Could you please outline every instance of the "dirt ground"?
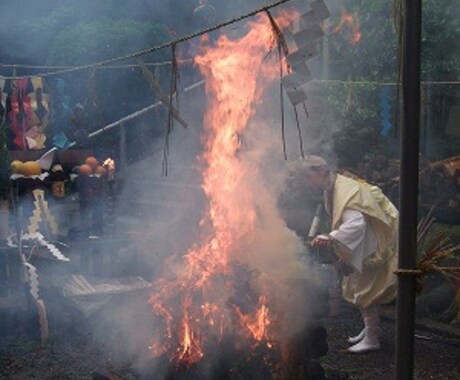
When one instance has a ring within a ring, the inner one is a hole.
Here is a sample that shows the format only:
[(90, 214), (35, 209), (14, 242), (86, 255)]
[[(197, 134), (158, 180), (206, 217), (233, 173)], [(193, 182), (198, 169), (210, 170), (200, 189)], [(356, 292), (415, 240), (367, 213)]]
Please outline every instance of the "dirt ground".
[[(360, 355), (352, 355), (342, 352), (348, 347), (347, 337), (355, 335), (361, 330), (362, 326), (360, 319), (359, 312), (355, 309), (342, 304), (341, 313), (337, 316), (323, 319), (328, 331), (329, 352), (321, 361), (326, 371), (327, 379), (380, 380), (395, 379), (395, 308), (391, 306), (384, 306), (380, 325), (382, 330), (382, 349), (377, 352)], [(414, 379), (420, 380), (431, 379), (460, 379), (460, 330), (449, 326), (433, 325), (421, 322), (416, 324), (414, 343)]]
[[(95, 326), (82, 321), (74, 320), (63, 311), (59, 318), (67, 319), (68, 324), (62, 324), (58, 331), (51, 329), (51, 336), (47, 343), (41, 346), (27, 329), (25, 322), (30, 316), (26, 314), (19, 316), (12, 315), (2, 321), (3, 326), (17, 326), (9, 331), (2, 331), (2, 340), (0, 344), (0, 379), (17, 380), (42, 379), (70, 380), (97, 379), (111, 379), (136, 380), (141, 378), (130, 366), (129, 358), (115, 360), (113, 343), (96, 338), (93, 330)], [(320, 359), (328, 380), (350, 379), (382, 380), (395, 378), (395, 332), (394, 307), (386, 307), (381, 323), (383, 334), (381, 351), (362, 355), (352, 355), (342, 352), (347, 347), (346, 338), (357, 333), (362, 328), (358, 311), (343, 304), (339, 315), (321, 320), (328, 332), (329, 353)], [(414, 379), (460, 379), (460, 330), (452, 329), (448, 331), (430, 328), (418, 325), (416, 329)], [(119, 377), (98, 377), (97, 372), (107, 371)]]

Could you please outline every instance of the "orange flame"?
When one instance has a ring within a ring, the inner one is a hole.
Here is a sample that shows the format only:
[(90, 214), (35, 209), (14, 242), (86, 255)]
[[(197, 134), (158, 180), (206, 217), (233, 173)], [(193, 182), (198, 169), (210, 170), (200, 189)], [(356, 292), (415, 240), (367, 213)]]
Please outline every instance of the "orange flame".
[[(175, 280), (167, 281), (163, 279), (157, 282), (158, 291), (151, 296), (150, 303), (156, 316), (161, 320), (160, 336), (155, 337), (155, 342), (167, 342), (162, 344), (151, 344), (151, 353), (155, 356), (170, 353), (173, 361), (179, 361), (191, 364), (200, 360), (204, 355), (207, 336), (221, 337), (226, 332), (239, 332), (240, 328), (234, 325), (236, 316), (245, 327), (246, 339), (259, 342), (268, 341), (269, 311), (267, 298), (262, 296), (255, 302), (254, 315), (244, 315), (237, 306), (229, 307), (227, 303), (231, 293), (232, 269), (230, 264), (236, 262), (242, 253), (239, 244), (251, 237), (257, 217), (253, 194), (241, 184), (243, 179), (252, 174), (239, 162), (238, 153), (241, 148), (241, 135), (255, 111), (254, 107), (261, 98), (262, 93), (279, 72), (278, 59), (267, 59), (268, 53), (273, 46), (273, 32), (269, 20), (263, 16), (259, 16), (256, 21), (249, 23), (248, 33), (240, 39), (231, 39), (226, 36), (221, 36), (214, 47), (202, 48), (202, 52), (195, 60), (206, 79), (206, 90), (209, 101), (209, 106), (204, 118), (204, 153), (199, 157), (204, 166), (202, 187), (209, 201), (207, 208), (200, 223), (206, 229), (201, 246), (190, 249), (183, 257), (183, 262), (173, 268)], [(287, 17), (277, 21), (281, 27), (287, 24)]]
[[(177, 350), (178, 350), (177, 358), (180, 360), (185, 360), (192, 363), (197, 361), (202, 358), (203, 354), (201, 347), (199, 336), (195, 336), (195, 332), (192, 328), (190, 318), (186, 311), (183, 317), (182, 324), (182, 329), (180, 333), (181, 334), (180, 345)], [(189, 310), (192, 301), (191, 301), (190, 297), (186, 297), (184, 305), (185, 310)]]
[(251, 335), (255, 340), (259, 342), (263, 340), (267, 340), (267, 346), (272, 346), (268, 341), (268, 326), (270, 325), (270, 321), (268, 315), (269, 310), (266, 304), (267, 301), (265, 296), (261, 296), (259, 299), (259, 304), (260, 306), (255, 315), (244, 315), (238, 307), (236, 310), (244, 327), (249, 331)]
[(337, 33), (341, 31), (345, 27), (349, 28), (350, 30), (349, 42), (353, 45), (359, 43), (362, 37), (360, 30), (360, 22), (357, 13), (350, 13), (345, 10), (341, 10), (341, 19), (338, 25), (333, 29), (332, 33)]

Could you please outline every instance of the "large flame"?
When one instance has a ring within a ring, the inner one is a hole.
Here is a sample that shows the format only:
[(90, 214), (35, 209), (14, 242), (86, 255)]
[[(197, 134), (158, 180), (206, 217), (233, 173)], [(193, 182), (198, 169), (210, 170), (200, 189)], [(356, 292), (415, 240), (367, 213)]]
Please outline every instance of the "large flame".
[[(162, 325), (151, 346), (151, 351), (154, 356), (166, 354), (172, 362), (195, 363), (203, 357), (211, 336), (219, 338), (228, 333), (241, 336), (252, 344), (263, 342), (269, 347), (270, 308), (266, 295), (248, 296), (250, 307), (235, 304), (229, 305), (229, 301), (234, 293), (232, 264), (240, 261), (242, 255), (248, 254), (240, 247), (243, 241), (250, 239), (257, 217), (257, 211), (254, 205), (254, 194), (246, 187), (240, 185), (245, 177), (252, 175), (241, 163), (237, 154), (242, 147), (241, 135), (255, 111), (255, 107), (267, 85), (274, 81), (279, 70), (277, 57), (266, 58), (273, 47), (273, 30), (266, 16), (259, 16), (257, 20), (248, 24), (248, 33), (241, 38), (233, 39), (222, 35), (213, 47), (207, 47), (195, 60), (206, 79), (206, 90), (209, 103), (204, 122), (204, 153), (199, 157), (204, 166), (202, 187), (209, 201), (201, 222), (203, 233), (202, 243), (185, 254), (182, 262), (174, 264), (174, 279), (163, 279), (157, 283), (158, 290), (149, 300)], [(286, 19), (276, 21), (282, 26), (287, 24)]]

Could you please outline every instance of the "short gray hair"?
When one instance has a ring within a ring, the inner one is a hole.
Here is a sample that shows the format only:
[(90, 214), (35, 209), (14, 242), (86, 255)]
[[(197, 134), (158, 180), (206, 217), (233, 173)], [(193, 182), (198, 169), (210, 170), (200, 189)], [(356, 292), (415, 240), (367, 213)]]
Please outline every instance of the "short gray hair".
[(304, 168), (318, 168), (323, 167), (328, 168), (329, 166), (326, 160), (319, 156), (313, 155), (306, 155), (308, 156), (300, 157), (299, 160), (300, 166)]

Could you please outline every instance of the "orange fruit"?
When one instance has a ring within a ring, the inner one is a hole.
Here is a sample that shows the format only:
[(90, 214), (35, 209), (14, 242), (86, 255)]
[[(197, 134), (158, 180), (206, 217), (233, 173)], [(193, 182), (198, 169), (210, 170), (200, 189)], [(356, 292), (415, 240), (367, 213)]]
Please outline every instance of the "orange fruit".
[(98, 160), (93, 156), (88, 156), (85, 161), (85, 164), (89, 165), (92, 169), (93, 170), (95, 170), (99, 164)]
[(92, 173), (92, 169), (90, 165), (86, 164), (82, 164), (79, 168), (79, 170), (80, 174), (85, 175), (90, 175)]

